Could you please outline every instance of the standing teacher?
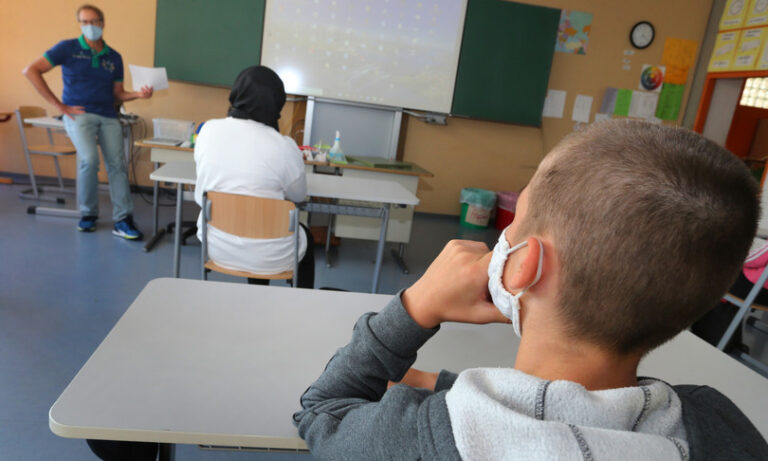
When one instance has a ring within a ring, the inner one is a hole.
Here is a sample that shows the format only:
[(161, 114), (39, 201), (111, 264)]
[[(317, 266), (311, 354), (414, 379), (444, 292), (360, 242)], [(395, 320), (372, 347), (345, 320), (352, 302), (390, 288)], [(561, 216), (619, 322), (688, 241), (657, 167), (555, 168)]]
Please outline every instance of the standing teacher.
[[(115, 104), (139, 98), (146, 99), (152, 97), (152, 87), (143, 87), (140, 92), (125, 92), (123, 84), (123, 62), (120, 54), (106, 44), (102, 37), (104, 22), (104, 14), (98, 7), (87, 4), (78, 8), (76, 15), (82, 32), (79, 38), (61, 41), (24, 69), (23, 73), (42, 96), (63, 114), (66, 131), (77, 151), (78, 165), (77, 176), (78, 202), (81, 218), (78, 224), (78, 230), (88, 232), (95, 231), (98, 214), (98, 172), (99, 164), (97, 144), (101, 146), (102, 153), (108, 174), (114, 221), (113, 234), (131, 240), (140, 240), (144, 235), (135, 227), (132, 216), (133, 205), (128, 178), (123, 160), (124, 152), (121, 127), (117, 119)], [(42, 75), (61, 64), (64, 87), (61, 101), (53, 94)]]

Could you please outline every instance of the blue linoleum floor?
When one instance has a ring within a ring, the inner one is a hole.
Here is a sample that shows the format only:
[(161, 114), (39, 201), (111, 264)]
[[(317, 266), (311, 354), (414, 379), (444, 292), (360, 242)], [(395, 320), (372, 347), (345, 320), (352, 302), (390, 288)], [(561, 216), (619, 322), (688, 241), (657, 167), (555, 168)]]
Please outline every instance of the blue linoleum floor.
[[(0, 185), (0, 460), (94, 460), (84, 441), (60, 438), (48, 429), (48, 409), (145, 285), (153, 278), (172, 276), (172, 241), (168, 236), (150, 253), (143, 252), (143, 244), (120, 239), (111, 234), (111, 209), (107, 193), (101, 193), (101, 214), (96, 233), (78, 233), (75, 219), (28, 215), (25, 209), (34, 202), (18, 200), (19, 185)], [(431, 215), (416, 215), (412, 242), (405, 253), (411, 274), (403, 274), (388, 253), (397, 246), (389, 243), (382, 270), (380, 293), (394, 293), (414, 282), (449, 239), (460, 237), (486, 241), (491, 245), (499, 234), (495, 231), (462, 231), (456, 218)], [(326, 269), (323, 248), (316, 248), (316, 286), (366, 292), (370, 290), (376, 242), (345, 239), (333, 253), (334, 267)], [(205, 451), (189, 445), (179, 445), (176, 460), (310, 460), (310, 455)], [(199, 279), (199, 244), (193, 236), (182, 250), (181, 277)], [(151, 226), (151, 206), (134, 193), (136, 223), (146, 234)], [(194, 203), (185, 203), (185, 218), (196, 218), (198, 210)], [(173, 207), (162, 207), (161, 223), (173, 220)], [(242, 279), (212, 273), (210, 279), (245, 283)], [(163, 202), (174, 203), (170, 197)]]
[[(154, 278), (172, 276), (172, 244), (169, 236), (150, 253), (142, 252), (143, 244), (121, 240), (111, 234), (110, 206), (107, 194), (101, 193), (102, 210), (97, 232), (87, 235), (76, 231), (74, 219), (28, 215), (25, 211), (30, 202), (17, 199), (20, 186), (0, 185), (0, 460), (94, 460), (84, 441), (60, 438), (48, 429), (48, 409), (145, 285)], [(389, 255), (383, 264), (380, 293), (394, 293), (415, 281), (449, 239), (458, 238), (480, 240), (493, 245), (499, 231), (467, 231), (460, 228), (456, 217), (417, 214), (406, 256), (411, 274), (403, 274)], [(326, 269), (322, 247), (316, 248), (316, 286), (367, 292), (370, 287), (375, 251), (375, 242), (345, 239), (334, 253), (334, 267)], [(205, 451), (190, 445), (179, 445), (176, 460), (251, 460), (268, 461), (311, 460), (309, 455), (269, 453)], [(182, 277), (199, 278), (199, 245), (194, 237), (182, 250)], [(151, 226), (151, 206), (134, 193), (136, 222), (148, 234)], [(766, 336), (755, 336), (747, 326), (744, 337), (757, 357), (768, 363)], [(169, 222), (173, 216), (173, 207), (163, 207), (160, 222)], [(196, 217), (197, 209), (193, 203), (185, 203), (186, 218)], [(240, 283), (244, 281), (213, 273), (210, 279)], [(172, 200), (167, 196), (163, 201), (170, 204)], [(389, 244), (387, 251), (397, 247)]]

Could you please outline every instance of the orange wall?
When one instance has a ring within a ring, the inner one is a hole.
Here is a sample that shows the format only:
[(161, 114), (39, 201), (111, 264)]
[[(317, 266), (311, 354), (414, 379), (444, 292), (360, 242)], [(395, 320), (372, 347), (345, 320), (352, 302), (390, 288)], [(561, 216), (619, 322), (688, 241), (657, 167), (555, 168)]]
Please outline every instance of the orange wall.
[[(524, 127), (506, 124), (450, 118), (447, 126), (430, 126), (411, 117), (407, 118), (407, 135), (403, 145), (403, 159), (417, 163), (435, 173), (435, 177), (421, 181), (418, 193), (421, 200), (420, 211), (453, 214), (459, 213), (458, 197), (461, 187), (479, 187), (497, 190), (520, 190), (527, 182), (544, 154), (575, 127), (570, 117), (575, 96), (581, 94), (594, 97), (592, 115), (597, 111), (605, 87), (636, 88), (642, 64), (659, 64), (665, 38), (671, 37), (702, 41), (712, 0), (647, 0), (643, 3), (608, 0), (530, 0), (525, 3), (560, 8), (569, 8), (593, 13), (593, 25), (586, 57), (555, 52), (549, 87), (568, 91), (563, 119), (545, 119), (541, 128)], [(38, 104), (53, 112), (21, 74), (21, 69), (59, 40), (80, 34), (74, 13), (81, 0), (36, 0), (27, 2), (0, 0), (0, 39), (4, 45), (0, 60), (0, 111), (11, 110), (20, 105)], [(107, 1), (96, 2), (106, 14), (105, 40), (122, 54), (125, 62), (147, 66), (153, 65), (155, 14), (155, 0)], [(151, 100), (125, 103), (127, 110), (138, 114), (151, 125), (151, 118), (164, 117), (199, 121), (222, 116), (226, 113), (228, 90), (172, 81), (169, 91), (159, 91)], [(22, 173), (27, 172), (15, 122), (0, 124), (0, 171)], [(627, 36), (631, 26), (639, 20), (650, 20), (656, 27), (656, 40), (650, 47), (631, 56), (631, 71), (622, 70), (623, 51), (630, 48)], [(141, 184), (149, 184), (148, 175), (152, 168), (146, 152), (141, 152), (137, 164), (137, 178)], [(54, 92), (61, 93), (60, 71), (56, 68), (46, 76)], [(288, 103), (281, 119), (281, 131), (287, 133), (292, 122), (292, 105)], [(43, 159), (35, 162), (41, 175), (54, 175), (53, 168)], [(65, 176), (74, 177), (74, 162), (64, 165)], [(126, 73), (126, 88), (132, 88), (130, 76)]]

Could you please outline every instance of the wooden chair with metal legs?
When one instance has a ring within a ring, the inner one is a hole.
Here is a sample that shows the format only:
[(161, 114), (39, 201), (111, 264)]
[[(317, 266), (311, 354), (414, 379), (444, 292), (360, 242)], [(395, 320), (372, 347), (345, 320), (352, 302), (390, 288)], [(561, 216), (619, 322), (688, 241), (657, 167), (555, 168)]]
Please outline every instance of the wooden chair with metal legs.
[[(294, 203), (290, 201), (204, 190), (202, 204), (202, 238), (201, 263), (202, 279), (207, 281), (207, 274), (210, 270), (234, 276), (259, 279), (280, 280), (292, 280), (292, 285), (296, 288), (298, 275), (299, 223), (299, 211)], [(293, 269), (275, 274), (262, 274), (225, 268), (208, 259), (208, 248), (207, 233), (209, 224), (224, 232), (244, 238), (261, 239), (272, 239), (290, 236), (294, 237), (294, 254)]]
[[(745, 298), (741, 298), (729, 293), (724, 296), (724, 299), (738, 307), (738, 311), (729, 325), (719, 342), (717, 348), (724, 351), (737, 329), (742, 327), (742, 324), (746, 317), (747, 323), (753, 326), (761, 332), (768, 333), (768, 329), (763, 322), (752, 316), (747, 317), (750, 312), (757, 310), (768, 311), (768, 306), (759, 305), (754, 302), (756, 298), (768, 279), (768, 266), (766, 266), (757, 280)], [(768, 366), (762, 362), (755, 359), (745, 352), (741, 352), (738, 357), (745, 362), (760, 370), (764, 375), (768, 376)]]
[[(54, 144), (51, 129), (46, 128), (49, 144), (39, 144), (29, 145), (25, 129), (33, 126), (23, 121), (29, 118), (46, 116), (46, 112), (43, 108), (34, 106), (21, 106), (15, 111), (31, 184), (31, 189), (24, 190), (19, 193), (19, 198), (58, 203), (64, 203), (64, 199), (57, 197), (50, 197), (41, 195), (46, 192), (55, 192), (72, 194), (74, 190), (65, 188), (58, 159), (63, 156), (76, 155), (76, 149), (70, 145), (60, 145)], [(31, 155), (43, 155), (53, 158), (58, 180), (58, 188), (38, 186), (31, 159)]]

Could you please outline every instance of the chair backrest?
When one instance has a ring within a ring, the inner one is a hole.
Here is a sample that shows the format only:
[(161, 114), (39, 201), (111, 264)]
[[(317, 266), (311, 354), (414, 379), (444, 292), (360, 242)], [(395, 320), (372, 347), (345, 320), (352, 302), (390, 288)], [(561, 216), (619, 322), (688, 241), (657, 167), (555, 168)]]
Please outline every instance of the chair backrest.
[(20, 106), (18, 109), (19, 120), (23, 123), (24, 127), (31, 127), (31, 125), (23, 122), (24, 119), (36, 117), (43, 117), (47, 115), (45, 109), (41, 107), (35, 106)]
[(207, 223), (224, 232), (246, 238), (263, 239), (269, 239), (290, 236), (294, 234), (292, 223), (292, 210), (295, 214), (296, 207), (294, 203), (286, 200), (281, 200), (212, 191), (208, 191), (207, 196), (210, 206), (210, 212)]

